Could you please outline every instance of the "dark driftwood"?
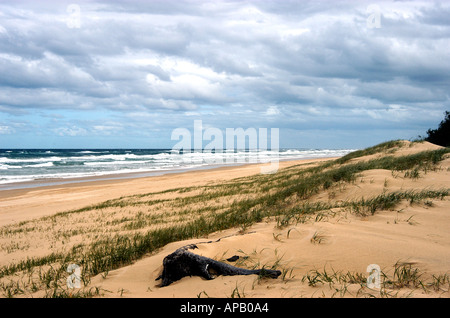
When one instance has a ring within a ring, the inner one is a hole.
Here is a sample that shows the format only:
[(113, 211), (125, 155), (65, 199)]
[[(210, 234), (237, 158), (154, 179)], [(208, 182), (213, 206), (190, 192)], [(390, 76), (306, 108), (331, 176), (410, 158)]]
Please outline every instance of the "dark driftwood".
[(156, 280), (162, 279), (161, 287), (167, 286), (180, 279), (187, 276), (199, 276), (208, 280), (214, 279), (212, 275), (222, 275), (226, 276), (239, 275), (253, 275), (251, 274), (261, 275), (265, 277), (277, 278), (282, 273), (278, 270), (259, 269), (253, 270), (243, 269), (199, 255), (189, 252), (188, 249), (194, 249), (198, 247), (194, 244), (192, 244), (178, 249), (174, 252), (163, 259), (163, 270), (161, 275)]

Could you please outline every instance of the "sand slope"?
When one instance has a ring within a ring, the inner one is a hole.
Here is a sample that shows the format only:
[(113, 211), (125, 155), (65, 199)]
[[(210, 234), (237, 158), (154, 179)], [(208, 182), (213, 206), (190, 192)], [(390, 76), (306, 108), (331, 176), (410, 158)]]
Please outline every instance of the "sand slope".
[[(359, 218), (343, 213), (327, 216), (322, 221), (292, 226), (283, 230), (277, 230), (275, 222), (261, 223), (250, 228), (247, 234), (241, 234), (236, 229), (214, 234), (204, 238), (170, 244), (156, 254), (145, 258), (132, 265), (110, 272), (105, 278), (97, 277), (92, 283), (110, 291), (104, 296), (153, 297), (231, 297), (236, 290), (245, 297), (324, 297), (341, 296), (335, 289), (341, 289), (345, 284), (322, 285), (311, 287), (301, 279), (312, 270), (346, 273), (351, 272), (363, 273), (368, 276), (366, 269), (371, 264), (378, 264), (383, 272), (392, 276), (396, 262), (410, 263), (425, 273), (448, 273), (450, 261), (449, 201), (433, 201), (434, 206), (430, 208), (422, 206), (405, 206), (401, 212), (388, 211), (379, 213), (372, 217)], [(199, 249), (193, 252), (216, 259), (223, 260), (234, 255), (251, 257), (245, 264), (252, 265), (256, 263), (269, 267), (277, 261), (287, 273), (285, 278), (259, 280), (257, 276), (248, 276), (218, 277), (212, 281), (207, 281), (197, 277), (187, 277), (164, 288), (159, 288), (156, 279), (162, 269), (163, 258), (180, 247), (188, 244), (216, 240), (223, 237), (219, 242), (198, 244)], [(380, 296), (379, 292), (361, 288), (360, 284), (347, 284), (348, 292), (343, 294), (347, 297), (363, 296), (369, 294)], [(394, 292), (415, 297), (449, 297), (449, 292), (427, 293), (420, 290), (399, 290)], [(311, 240), (317, 232), (324, 239), (315, 245)]]
[[(450, 199), (431, 199), (415, 204), (404, 201), (393, 210), (378, 211), (373, 215), (358, 215), (345, 208), (325, 210), (304, 222), (292, 223), (280, 229), (275, 218), (252, 225), (243, 232), (238, 228), (217, 232), (204, 237), (168, 244), (152, 255), (148, 255), (130, 265), (92, 277), (90, 286), (96, 286), (102, 290), (102, 297), (280, 297), (366, 297), (370, 295), (378, 297), (449, 297), (449, 283), (438, 288), (432, 285), (433, 276), (448, 277), (450, 273)], [(259, 166), (252, 165), (134, 180), (15, 192), (0, 199), (0, 225), (16, 224), (21, 221), (43, 216), (125, 195), (184, 186), (208, 184), (259, 173)], [(407, 178), (402, 174), (380, 169), (362, 172), (355, 182), (338, 184), (315, 195), (311, 200), (334, 202), (373, 197), (379, 194), (401, 190), (448, 189), (450, 184), (450, 158), (439, 163), (439, 169), (420, 174), (419, 178)], [(198, 248), (192, 252), (218, 260), (223, 260), (234, 255), (240, 256), (237, 266), (249, 268), (269, 268), (274, 265), (284, 273), (278, 279), (260, 278), (255, 275), (247, 276), (221, 276), (209, 281), (196, 277), (186, 277), (162, 289), (155, 280), (160, 274), (164, 257), (180, 247), (192, 243), (197, 244)], [(411, 285), (393, 288), (369, 289), (363, 284), (368, 276), (367, 267), (372, 264), (378, 265), (383, 273), (390, 277), (395, 274), (395, 265), (401, 264), (420, 275), (420, 282), (431, 285), (426, 289)], [(440, 148), (427, 142), (411, 144), (405, 141), (405, 145), (389, 154), (397, 156)], [(2, 253), (2, 264), (25, 255), (18, 253)], [(280, 163), (280, 168), (310, 161)], [(376, 154), (352, 160), (365, 160), (387, 154)], [(359, 277), (359, 281), (347, 280), (343, 277)], [(48, 252), (49, 247), (42, 243), (43, 248)], [(325, 282), (325, 275), (332, 278)]]
[[(366, 271), (369, 264), (378, 264), (384, 273), (393, 275), (395, 263), (408, 263), (419, 269), (425, 279), (428, 273), (450, 273), (450, 204), (449, 200), (433, 200), (430, 206), (404, 204), (395, 211), (383, 211), (373, 216), (361, 218), (346, 212), (325, 212), (322, 221), (293, 225), (281, 230), (276, 228), (276, 222), (266, 222), (252, 226), (244, 235), (235, 229), (213, 234), (204, 238), (170, 244), (156, 254), (139, 261), (134, 264), (110, 273), (105, 279), (97, 277), (95, 283), (112, 292), (108, 296), (116, 297), (119, 290), (122, 296), (141, 297), (232, 297), (233, 293), (248, 297), (355, 297), (370, 294), (380, 297), (380, 292), (362, 288), (359, 284), (339, 284), (311, 286), (301, 280), (312, 270), (342, 273), (355, 272), (370, 275)], [(197, 244), (200, 249), (193, 251), (201, 255), (222, 260), (234, 255), (249, 256), (253, 263), (269, 266), (278, 261), (286, 272), (285, 278), (261, 280), (254, 276), (218, 277), (210, 282), (197, 277), (187, 277), (167, 287), (159, 288), (155, 279), (161, 271), (163, 258), (181, 246), (194, 243), (216, 240), (220, 238), (219, 242)], [(447, 188), (450, 184), (449, 159), (442, 164), (442, 170), (430, 173), (417, 180), (394, 177), (389, 170), (372, 170), (364, 173), (357, 184), (336, 191), (338, 199), (343, 200), (359, 197), (369, 197), (387, 190), (434, 188)], [(442, 291), (426, 293), (419, 289), (406, 289), (392, 290), (392, 295), (420, 297), (446, 297), (450, 295)], [(428, 143), (421, 143), (397, 151), (394, 155), (404, 155), (422, 151), (439, 149), (439, 147)], [(323, 237), (321, 243), (314, 244), (311, 240), (316, 233)], [(326, 197), (330, 194), (324, 192), (315, 199)]]

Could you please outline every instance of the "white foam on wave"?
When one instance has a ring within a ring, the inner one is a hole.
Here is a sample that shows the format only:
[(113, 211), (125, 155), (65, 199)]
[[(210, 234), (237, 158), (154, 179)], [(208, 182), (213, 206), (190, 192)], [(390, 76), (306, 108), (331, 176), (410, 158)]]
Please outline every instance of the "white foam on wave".
[(104, 166), (123, 165), (128, 165), (145, 164), (149, 163), (149, 161), (137, 160), (133, 161), (101, 161), (85, 162), (84, 165), (89, 166)]
[(28, 158), (18, 159), (14, 158), (0, 157), (0, 163), (14, 163), (16, 164), (21, 163), (25, 163), (44, 162), (55, 161), (59, 161), (63, 160), (63, 157), (59, 157), (53, 156), (53, 157), (33, 158)]
[(26, 168), (28, 167), (30, 168), (34, 168), (49, 167), (54, 166), (53, 162), (46, 162), (44, 163), (29, 165), (22, 166)]
[[(119, 154), (91, 151), (80, 151), (81, 156), (67, 156), (67, 155), (36, 158), (26, 158), (18, 159), (14, 158), (0, 157), (0, 184), (16, 183), (37, 180), (43, 180), (77, 178), (102, 176), (114, 174), (141, 173), (159, 171), (202, 168), (206, 166), (253, 163), (264, 163), (282, 160), (309, 159), (331, 157), (339, 157), (355, 150), (311, 149), (282, 149), (278, 151), (264, 150), (237, 151), (224, 149), (223, 151), (196, 151), (180, 153), (175, 151), (163, 152), (153, 154), (125, 153)], [(22, 169), (19, 174), (9, 169)], [(75, 165), (66, 164), (71, 162), (80, 163)]]

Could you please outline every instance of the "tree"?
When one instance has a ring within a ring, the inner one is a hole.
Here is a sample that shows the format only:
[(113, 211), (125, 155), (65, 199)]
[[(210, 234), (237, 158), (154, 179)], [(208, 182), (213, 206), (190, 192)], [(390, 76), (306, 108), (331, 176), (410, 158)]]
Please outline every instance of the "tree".
[(436, 129), (428, 129), (427, 131), (427, 135), (428, 135), (425, 139), (426, 141), (442, 146), (446, 147), (450, 147), (450, 112), (446, 110), (444, 120), (441, 121), (438, 128)]

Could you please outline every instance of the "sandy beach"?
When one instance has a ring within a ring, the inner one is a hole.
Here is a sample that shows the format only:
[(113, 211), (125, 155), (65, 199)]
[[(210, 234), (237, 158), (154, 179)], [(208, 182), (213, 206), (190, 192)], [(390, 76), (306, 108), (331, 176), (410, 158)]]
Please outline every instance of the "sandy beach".
[[(68, 183), (60, 185), (25, 188), (21, 189), (0, 191), (0, 226), (50, 215), (58, 212), (80, 208), (89, 205), (120, 197), (151, 192), (157, 192), (180, 187), (187, 187), (211, 184), (257, 174), (261, 172), (261, 167), (269, 167), (269, 164), (249, 164), (236, 166), (227, 166), (209, 169), (180, 172), (172, 172), (160, 176), (135, 178), (131, 174), (127, 177), (122, 175), (115, 178), (112, 175), (108, 181), (101, 177), (94, 181), (86, 181), (81, 179), (78, 183), (75, 178)], [(282, 161), (278, 163), (280, 169), (298, 164), (316, 163), (329, 160), (334, 158), (326, 158), (324, 159), (313, 159)]]
[[(448, 190), (450, 186), (450, 157), (446, 155), (431, 168), (402, 170), (388, 169), (367, 169), (357, 173), (352, 181), (340, 180), (320, 187), (304, 201), (297, 192), (283, 199), (283, 210), (296, 211), (306, 202), (313, 204), (320, 202), (324, 207), (308, 215), (300, 212), (290, 219), (276, 211), (282, 205), (266, 206), (272, 213), (257, 222), (236, 226), (191, 238), (167, 243), (127, 263), (94, 275), (83, 281), (84, 289), (95, 287), (98, 292), (94, 297), (196, 298), (217, 297), (277, 298), (322, 297), (449, 297), (450, 251), (450, 201), (447, 195), (430, 195), (416, 200), (408, 197), (412, 193)], [(163, 229), (196, 221), (202, 218), (207, 221), (218, 217), (219, 213), (233, 207), (233, 203), (256, 199), (264, 194), (275, 192), (282, 186), (271, 186), (297, 177), (303, 171), (337, 159), (328, 158), (313, 160), (285, 161), (279, 163), (279, 172), (261, 179), (261, 165), (248, 165), (178, 173), (135, 179), (106, 180), (27, 189), (0, 191), (0, 264), (3, 268), (1, 283), (7, 287), (14, 278), (22, 283), (38, 272), (36, 266), (33, 272), (23, 269), (8, 273), (4, 269), (27, 259), (41, 259), (51, 254), (68, 253), (77, 249), (90, 248), (92, 244), (105, 238), (120, 235), (142, 235), (153, 229)], [(224, 262), (230, 256), (239, 256), (238, 261), (229, 264), (244, 268), (276, 268), (283, 274), (275, 279), (256, 276), (219, 276), (209, 281), (197, 276), (183, 278), (165, 287), (159, 287), (160, 281), (155, 280), (161, 273), (164, 258), (178, 248), (194, 243), (198, 247), (193, 253)], [(415, 143), (404, 141), (402, 145), (351, 159), (346, 164), (350, 165), (390, 156), (398, 157), (443, 149), (427, 142)], [(373, 213), (366, 213), (360, 201), (391, 193), (404, 193), (405, 197), (390, 208), (379, 208)], [(35, 288), (25, 288), (11, 296), (17, 297), (47, 297), (51, 287), (46, 288), (36, 279)], [(369, 265), (375, 265), (379, 268), (384, 285), (373, 288), (366, 287)], [(256, 211), (266, 203), (257, 203), (248, 211)], [(408, 281), (400, 281), (399, 270), (408, 277)], [(253, 181), (259, 188), (253, 191), (251, 186), (245, 187)], [(65, 275), (60, 280), (60, 288), (64, 289)], [(2, 297), (10, 297), (5, 286)], [(48, 269), (48, 264), (38, 268)]]

